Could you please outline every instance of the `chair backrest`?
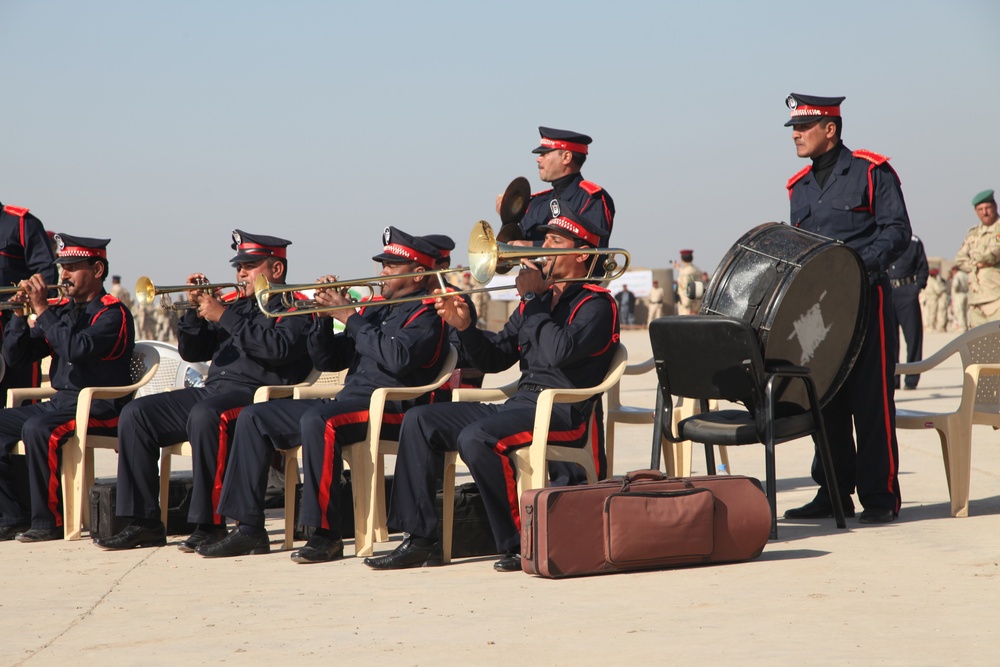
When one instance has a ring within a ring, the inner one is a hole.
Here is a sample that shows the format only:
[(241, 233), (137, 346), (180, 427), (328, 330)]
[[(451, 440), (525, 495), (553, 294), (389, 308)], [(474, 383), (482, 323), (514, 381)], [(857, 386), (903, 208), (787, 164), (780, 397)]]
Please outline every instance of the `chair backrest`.
[[(960, 344), (959, 351), (964, 369), (973, 364), (993, 364), (1000, 363), (1000, 328), (995, 321), (970, 330), (954, 341)], [(987, 375), (979, 377), (975, 400), (975, 410), (983, 412), (1000, 412), (1000, 376)]]
[(137, 342), (137, 346), (141, 344), (155, 349), (159, 355), (160, 364), (157, 372), (152, 379), (137, 391), (136, 397), (148, 395), (185, 387), (185, 380), (191, 370), (203, 378), (207, 373), (208, 364), (198, 362), (188, 362), (182, 359), (176, 346), (162, 341), (144, 340)]
[(158, 350), (153, 346), (138, 341), (135, 345), (130, 366), (130, 376), (131, 384), (135, 384), (145, 380), (146, 384), (158, 373), (160, 364), (160, 356)]
[(712, 315), (667, 316), (650, 323), (649, 334), (658, 377), (667, 400), (672, 395), (702, 400), (723, 399), (741, 402), (748, 406), (759, 405), (759, 390), (763, 373), (763, 363), (758, 339), (752, 327), (742, 320)]

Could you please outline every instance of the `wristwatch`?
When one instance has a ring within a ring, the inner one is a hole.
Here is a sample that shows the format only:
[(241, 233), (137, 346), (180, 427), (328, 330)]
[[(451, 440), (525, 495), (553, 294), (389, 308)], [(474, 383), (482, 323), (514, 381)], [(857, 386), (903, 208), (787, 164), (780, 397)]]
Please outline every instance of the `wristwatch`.
[(521, 298), (523, 302), (527, 302), (532, 300), (536, 298), (536, 293), (532, 291), (529, 291), (523, 294)]

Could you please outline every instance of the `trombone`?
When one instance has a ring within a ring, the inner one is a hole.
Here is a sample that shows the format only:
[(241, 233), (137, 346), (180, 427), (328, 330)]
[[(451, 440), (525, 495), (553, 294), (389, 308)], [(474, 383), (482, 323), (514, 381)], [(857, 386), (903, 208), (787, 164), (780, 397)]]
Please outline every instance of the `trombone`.
[(136, 281), (135, 294), (137, 303), (143, 306), (151, 305), (158, 294), (161, 298), (161, 307), (166, 310), (190, 310), (197, 309), (197, 304), (191, 301), (184, 301), (172, 302), (168, 294), (196, 290), (207, 292), (229, 288), (233, 288), (242, 296), (246, 294), (246, 282), (212, 284), (205, 281), (194, 284), (156, 287), (148, 277), (142, 276)]
[[(450, 296), (462, 296), (476, 293), (510, 289), (508, 285), (448, 291), (443, 276), (468, 270), (477, 283), (486, 284), (498, 273), (505, 273), (525, 260), (542, 265), (560, 255), (597, 255), (584, 277), (559, 280), (555, 282), (586, 282), (615, 280), (625, 273), (631, 260), (630, 254), (621, 248), (560, 248), (522, 247), (498, 242), (489, 223), (479, 220), (473, 227), (469, 240), (469, 269), (458, 267), (394, 275), (392, 279), (403, 279), (434, 275), (442, 289)], [(270, 318), (285, 316), (317, 314), (356, 307), (355, 303), (336, 306), (317, 306), (314, 300), (290, 300), (287, 294), (312, 289), (333, 289), (341, 291), (356, 287), (372, 289), (383, 282), (382, 276), (322, 283), (281, 285), (269, 283), (265, 276), (258, 276), (255, 285), (255, 298), (263, 314)], [(426, 293), (377, 301), (374, 305), (391, 305), (427, 299)], [(275, 294), (281, 294), (284, 306), (294, 305), (296, 310), (278, 311), (268, 308), (268, 302)], [(598, 275), (598, 264), (607, 275)], [(623, 261), (616, 260), (619, 255)]]
[[(30, 303), (26, 302), (18, 302), (4, 301), (0, 303), (0, 311), (15, 310), (26, 309), (26, 314), (30, 312)], [(65, 281), (58, 284), (50, 285), (45, 286), (50, 291), (57, 291), (60, 297), (65, 296), (72, 285), (69, 281)], [(25, 292), (20, 286), (13, 286), (12, 287), (0, 288), (0, 295), (7, 294), (12, 295)]]

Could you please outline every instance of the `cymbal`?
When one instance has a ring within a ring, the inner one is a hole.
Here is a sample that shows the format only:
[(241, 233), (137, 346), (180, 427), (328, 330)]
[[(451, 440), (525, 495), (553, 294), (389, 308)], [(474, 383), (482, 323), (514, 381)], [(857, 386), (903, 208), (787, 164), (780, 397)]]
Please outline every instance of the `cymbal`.
[(503, 225), (516, 224), (523, 218), (530, 199), (530, 185), (526, 177), (516, 177), (507, 187), (501, 199), (500, 208), (500, 217)]

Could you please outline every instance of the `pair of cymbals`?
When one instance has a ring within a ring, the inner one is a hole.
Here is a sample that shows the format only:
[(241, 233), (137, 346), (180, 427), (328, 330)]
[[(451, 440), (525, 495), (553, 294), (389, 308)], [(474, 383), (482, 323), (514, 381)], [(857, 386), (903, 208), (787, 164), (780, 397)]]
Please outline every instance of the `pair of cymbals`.
[[(502, 196), (499, 211), (502, 227), (496, 238), (512, 238), (514, 233), (513, 227), (517, 227), (525, 213), (530, 199), (530, 185), (526, 177), (516, 177), (508, 186)], [(516, 233), (520, 239), (520, 229)]]

